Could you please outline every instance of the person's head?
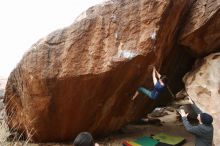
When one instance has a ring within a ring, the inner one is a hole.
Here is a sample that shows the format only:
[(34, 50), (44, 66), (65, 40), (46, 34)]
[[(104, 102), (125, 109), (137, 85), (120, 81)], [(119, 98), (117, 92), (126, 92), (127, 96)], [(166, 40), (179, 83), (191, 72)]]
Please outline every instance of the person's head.
[(200, 113), (202, 114), (198, 114), (197, 120), (198, 119), (200, 123), (207, 125), (211, 125), (213, 121), (213, 117), (210, 115), (206, 113)]
[(93, 138), (91, 134), (87, 132), (80, 132), (82, 133), (78, 134), (73, 143), (73, 146), (94, 146), (95, 144)]
[(167, 83), (167, 79), (166, 75), (162, 75), (160, 78), (160, 79), (165, 85)]

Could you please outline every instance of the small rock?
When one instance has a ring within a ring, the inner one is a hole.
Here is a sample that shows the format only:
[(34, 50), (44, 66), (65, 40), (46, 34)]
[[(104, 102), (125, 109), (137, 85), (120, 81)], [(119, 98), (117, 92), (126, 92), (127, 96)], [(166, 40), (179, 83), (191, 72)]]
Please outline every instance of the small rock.
[(153, 110), (153, 112), (149, 114), (147, 114), (151, 117), (162, 117), (166, 115), (170, 115), (168, 113), (163, 110), (166, 108), (155, 108), (155, 110)]

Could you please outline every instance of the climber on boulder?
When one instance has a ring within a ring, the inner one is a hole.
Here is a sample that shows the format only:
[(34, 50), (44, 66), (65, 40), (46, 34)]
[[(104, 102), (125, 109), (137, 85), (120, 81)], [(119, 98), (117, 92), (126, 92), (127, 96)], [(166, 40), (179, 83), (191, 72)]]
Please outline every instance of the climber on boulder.
[(150, 99), (154, 100), (158, 98), (159, 94), (159, 93), (163, 91), (165, 87), (167, 79), (168, 78), (164, 75), (159, 74), (157, 70), (156, 71), (155, 67), (153, 67), (152, 77), (153, 77), (154, 88), (153, 90), (149, 90), (143, 87), (139, 87), (135, 94), (132, 98), (133, 101), (139, 94), (140, 93), (144, 94), (144, 95), (149, 97)]

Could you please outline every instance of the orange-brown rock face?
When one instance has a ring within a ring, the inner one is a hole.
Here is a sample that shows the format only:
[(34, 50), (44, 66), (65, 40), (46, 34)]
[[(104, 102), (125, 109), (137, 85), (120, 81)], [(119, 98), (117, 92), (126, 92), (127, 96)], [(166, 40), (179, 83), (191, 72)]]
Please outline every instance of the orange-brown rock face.
[(140, 97), (133, 101), (131, 99), (137, 88), (141, 85), (151, 88), (151, 75), (152, 69), (148, 66), (153, 65), (160, 66), (168, 55), (174, 43), (174, 39), (178, 26), (183, 15), (186, 11), (191, 1), (187, 0), (180, 0), (176, 1), (170, 0), (127, 0), (119, 1), (109, 1), (89, 9), (84, 13), (70, 26), (54, 32), (42, 39), (32, 46), (30, 51), (25, 54), (23, 58), (11, 74), (8, 80), (4, 102), (7, 106), (7, 113), (9, 117), (8, 123), (11, 128), (30, 137), (35, 141), (54, 141), (69, 140), (73, 139), (75, 135), (82, 131), (89, 131), (96, 135), (107, 134), (119, 128), (128, 122), (139, 118), (152, 109), (153, 103), (146, 98)]
[(204, 112), (210, 113), (214, 118), (214, 140), (216, 145), (220, 145), (220, 130), (219, 132), (220, 126), (220, 107), (219, 109), (220, 101), (220, 53), (216, 53), (208, 56), (202, 60), (197, 63), (199, 65), (195, 66), (195, 69), (188, 73), (184, 78), (186, 90), (190, 96), (202, 110)]
[(200, 56), (206, 55), (217, 50), (219, 50), (220, 46), (220, 1), (218, 0), (197, 0), (194, 4), (188, 17), (186, 20), (186, 24), (180, 37), (180, 43), (190, 48), (193, 53)]

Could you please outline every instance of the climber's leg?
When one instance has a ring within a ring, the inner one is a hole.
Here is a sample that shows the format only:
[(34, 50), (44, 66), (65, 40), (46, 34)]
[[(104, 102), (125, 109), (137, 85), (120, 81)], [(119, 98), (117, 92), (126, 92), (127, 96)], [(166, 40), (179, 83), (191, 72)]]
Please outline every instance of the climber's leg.
[(143, 87), (139, 87), (138, 90), (138, 92), (143, 94), (149, 97), (150, 99), (151, 97), (151, 91)]

